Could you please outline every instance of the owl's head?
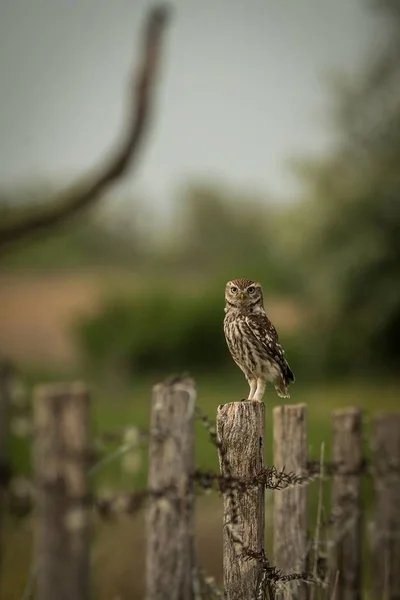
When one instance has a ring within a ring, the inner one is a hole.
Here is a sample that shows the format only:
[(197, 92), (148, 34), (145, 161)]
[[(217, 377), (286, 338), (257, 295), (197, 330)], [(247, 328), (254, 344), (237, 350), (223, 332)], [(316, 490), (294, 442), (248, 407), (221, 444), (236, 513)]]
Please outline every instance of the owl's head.
[(226, 306), (228, 309), (232, 307), (240, 309), (247, 308), (253, 308), (257, 306), (263, 306), (263, 294), (261, 285), (257, 282), (247, 279), (235, 279), (228, 282), (225, 289), (225, 298)]

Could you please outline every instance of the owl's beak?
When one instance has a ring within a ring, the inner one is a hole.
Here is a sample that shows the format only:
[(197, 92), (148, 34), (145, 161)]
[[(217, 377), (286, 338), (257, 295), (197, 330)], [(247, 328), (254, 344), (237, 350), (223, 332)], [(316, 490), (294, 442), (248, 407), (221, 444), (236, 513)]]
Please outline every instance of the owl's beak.
[(243, 302), (245, 298), (245, 297), (244, 293), (241, 293), (240, 296), (240, 301)]

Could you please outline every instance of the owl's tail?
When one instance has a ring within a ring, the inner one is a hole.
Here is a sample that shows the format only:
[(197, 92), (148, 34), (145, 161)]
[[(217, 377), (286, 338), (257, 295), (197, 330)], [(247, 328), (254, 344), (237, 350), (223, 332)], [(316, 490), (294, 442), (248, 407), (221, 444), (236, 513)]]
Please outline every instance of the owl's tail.
[(277, 393), (277, 395), (281, 398), (290, 398), (290, 393), (288, 387), (279, 385), (275, 385), (275, 389)]
[(291, 379), (287, 380), (286, 380), (282, 377), (280, 377), (274, 381), (275, 389), (277, 393), (278, 396), (282, 398), (290, 398), (289, 386)]
[(284, 376), (288, 383), (293, 382), (295, 381), (295, 377), (293, 372), (290, 367), (287, 361), (285, 361), (285, 367)]

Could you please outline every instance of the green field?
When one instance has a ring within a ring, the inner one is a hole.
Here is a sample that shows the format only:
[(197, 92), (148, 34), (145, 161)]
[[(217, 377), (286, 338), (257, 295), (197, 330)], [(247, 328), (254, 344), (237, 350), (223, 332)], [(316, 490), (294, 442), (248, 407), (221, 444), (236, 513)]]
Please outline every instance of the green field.
[[(325, 456), (329, 461), (331, 442), (331, 413), (338, 408), (357, 406), (364, 410), (366, 426), (366, 449), (370, 422), (374, 415), (381, 412), (400, 410), (400, 384), (394, 381), (385, 383), (352, 381), (344, 383), (295, 384), (292, 389), (292, 403), (307, 403), (310, 458), (319, 459), (321, 443), (325, 443)], [(96, 523), (93, 548), (93, 568), (96, 597), (100, 600), (141, 598), (144, 561), (144, 524), (143, 513), (131, 518), (122, 516), (111, 522)], [(92, 427), (94, 440), (101, 432), (116, 430), (133, 424), (148, 429), (152, 381), (141, 381), (131, 387), (117, 390), (93, 383)], [(31, 523), (27, 519), (23, 521), (9, 519), (3, 535), (2, 597), (12, 600), (20, 599), (28, 576), (31, 546)], [(221, 499), (215, 495), (199, 497), (197, 508), (199, 559), (202, 565), (219, 579), (221, 572)], [(229, 380), (225, 377), (200, 377), (197, 382), (199, 407), (214, 421), (217, 405), (246, 397), (247, 385), (238, 373)], [(146, 449), (142, 448), (142, 465), (134, 476), (124, 471), (118, 459), (98, 470), (94, 483), (97, 488), (129, 489), (143, 487), (146, 481)], [(217, 469), (216, 449), (209, 441), (209, 435), (200, 422), (196, 424), (196, 462), (198, 467)], [(267, 464), (272, 462), (271, 410), (281, 402), (271, 387), (265, 398), (267, 411), (266, 432)], [(25, 440), (13, 440), (13, 459), (18, 472), (29, 470), (29, 448)], [(312, 484), (310, 498), (311, 529), (316, 511), (316, 485)], [(272, 493), (267, 493), (267, 526), (271, 521)], [(368, 484), (365, 489), (366, 504), (370, 504), (371, 490)], [(30, 381), (49, 379), (35, 375)], [(324, 494), (327, 501), (330, 490), (325, 485)], [(267, 548), (270, 541), (270, 526), (267, 532)]]
[[(336, 409), (353, 406), (363, 409), (365, 413), (365, 423), (367, 431), (371, 418), (379, 412), (400, 410), (400, 385), (395, 383), (389, 384), (353, 382), (345, 384), (333, 383), (328, 384), (304, 385), (295, 384), (292, 388), (291, 403), (306, 403), (308, 412), (309, 446), (310, 458), (319, 459), (321, 445), (324, 441), (326, 454), (329, 458), (331, 443), (331, 414)], [(131, 424), (135, 424), (144, 428), (148, 427), (151, 396), (151, 383), (144, 382), (115, 397), (100, 390), (94, 397), (93, 425), (95, 433)], [(233, 376), (231, 381), (206, 378), (197, 380), (198, 406), (214, 422), (218, 405), (247, 397), (247, 384), (239, 377)], [(209, 442), (209, 436), (202, 424), (198, 422), (196, 434), (196, 454), (197, 464), (205, 468), (217, 468), (216, 449)], [(266, 406), (266, 436), (267, 462), (272, 461), (272, 408), (283, 403), (271, 386), (264, 399)]]
[[(320, 455), (321, 443), (325, 443), (325, 456), (329, 458), (331, 443), (331, 414), (336, 409), (355, 406), (363, 410), (366, 430), (368, 432), (371, 418), (379, 412), (400, 410), (400, 382), (351, 381), (308, 384), (304, 383), (296, 383), (292, 386), (290, 403), (303, 403), (307, 404), (309, 449), (310, 458), (318, 459)], [(94, 439), (98, 434), (117, 430), (132, 425), (148, 430), (150, 411), (152, 387), (156, 380), (139, 381), (134, 385), (117, 389), (97, 383), (89, 383), (92, 391), (92, 430)], [(225, 374), (220, 379), (216, 377), (202, 376), (196, 379), (199, 407), (211, 420), (215, 420), (218, 405), (244, 398), (248, 391), (247, 384), (240, 374), (233, 373), (229, 380)], [(202, 424), (196, 423), (196, 459), (198, 466), (206, 468), (216, 468), (218, 464), (215, 448), (209, 442), (209, 437)], [(272, 408), (283, 403), (272, 387), (268, 387), (264, 400), (266, 407), (266, 462), (272, 461)], [(29, 458), (25, 442), (15, 442), (15, 463), (24, 471), (28, 468)], [(65, 380), (65, 377), (43, 376), (35, 374), (28, 379), (30, 389), (38, 382)], [(101, 470), (103, 479), (118, 479), (118, 468), (113, 464)], [(140, 469), (135, 485), (145, 483), (145, 469)]]

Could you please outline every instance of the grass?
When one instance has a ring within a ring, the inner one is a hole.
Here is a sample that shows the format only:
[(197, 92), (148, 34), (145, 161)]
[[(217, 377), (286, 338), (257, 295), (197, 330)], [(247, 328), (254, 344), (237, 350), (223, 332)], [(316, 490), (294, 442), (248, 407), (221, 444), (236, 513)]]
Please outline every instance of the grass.
[[(307, 403), (308, 422), (309, 457), (319, 461), (321, 444), (325, 444), (325, 455), (328, 461), (331, 455), (332, 439), (331, 416), (334, 410), (352, 406), (358, 407), (363, 410), (367, 436), (372, 418), (380, 412), (400, 410), (400, 385), (395, 382), (377, 383), (353, 382), (335, 383), (293, 386), (291, 403)], [(133, 386), (131, 390), (124, 390), (117, 394), (100, 389), (95, 393), (93, 417), (94, 433), (133, 424), (148, 429), (149, 420), (152, 382), (144, 381)], [(218, 405), (246, 397), (247, 385), (241, 378), (233, 375), (231, 380), (204, 377), (197, 380), (198, 406), (211, 420), (215, 420)], [(218, 463), (215, 449), (209, 442), (209, 437), (202, 424), (196, 423), (196, 458), (198, 466), (205, 468), (218, 468)], [(266, 464), (272, 464), (272, 408), (283, 403), (272, 388), (267, 389), (265, 400), (267, 412), (266, 421)], [(141, 469), (137, 483), (144, 484), (145, 469)]]
[[(367, 438), (372, 417), (381, 412), (396, 411), (400, 410), (400, 382), (350, 381), (293, 385), (290, 403), (306, 403), (308, 413), (308, 427), (309, 455), (311, 459), (319, 460), (321, 443), (325, 444), (325, 457), (330, 460), (332, 441), (331, 414), (334, 410), (354, 406), (363, 410)], [(131, 424), (148, 430), (150, 411), (152, 386), (157, 380), (139, 380), (134, 385), (117, 388), (94, 382), (90, 383), (92, 390), (92, 430), (95, 438), (100, 432), (118, 430)], [(198, 395), (198, 406), (211, 420), (215, 420), (218, 405), (244, 398), (248, 391), (246, 382), (240, 375), (233, 373), (229, 380), (225, 375), (220, 378), (201, 375), (196, 380)], [(196, 423), (196, 458), (198, 466), (205, 468), (218, 468), (218, 463), (215, 448), (210, 444), (208, 435), (201, 423)], [(272, 387), (268, 387), (264, 400), (266, 405), (266, 460), (269, 465), (272, 461), (272, 408), (284, 403), (275, 393)], [(24, 441), (14, 440), (14, 461), (18, 471), (27, 472), (30, 464), (29, 449)], [(28, 378), (28, 384), (30, 388), (40, 381), (50, 382), (67, 379), (65, 374), (33, 373)], [(101, 472), (105, 480), (109, 477), (115, 481), (119, 470), (112, 464)], [(145, 485), (145, 465), (138, 473), (135, 485)]]
[[(331, 416), (333, 410), (355, 405), (364, 411), (366, 424), (366, 441), (371, 420), (378, 412), (399, 411), (400, 382), (383, 382), (351, 381), (308, 384), (296, 383), (293, 387), (291, 403), (307, 403), (309, 451), (310, 458), (319, 460), (321, 443), (325, 444), (325, 458), (330, 461), (332, 441)], [(144, 564), (144, 533), (143, 514), (134, 518), (120, 517), (114, 522), (97, 523), (94, 534), (93, 557), (94, 586), (98, 600), (141, 598)], [(93, 382), (92, 426), (94, 439), (102, 431), (110, 431), (133, 425), (148, 429), (152, 381), (138, 381), (131, 386), (117, 389)], [(29, 569), (31, 557), (31, 529), (29, 520), (17, 521), (9, 519), (3, 531), (3, 548), (2, 597), (12, 600), (20, 598)], [(197, 509), (197, 528), (200, 562), (214, 577), (221, 578), (221, 500), (214, 495), (199, 498)], [(231, 378), (203, 376), (197, 377), (198, 406), (214, 421), (217, 406), (247, 396), (247, 384), (239, 374), (233, 373)], [(101, 469), (95, 479), (95, 485), (122, 489), (143, 487), (146, 483), (146, 450), (142, 449), (142, 466), (134, 477), (124, 472), (119, 461), (115, 461)], [(200, 422), (196, 426), (196, 465), (206, 469), (218, 469), (216, 449), (210, 444), (207, 433)], [(270, 387), (265, 399), (267, 411), (266, 424), (266, 463), (272, 464), (272, 434), (271, 423), (273, 406), (279, 405), (281, 401)], [(13, 460), (18, 472), (29, 472), (30, 449), (26, 441), (14, 440), (13, 445)], [(310, 487), (310, 531), (314, 532), (319, 487), (313, 483)], [(60, 374), (32, 374), (29, 379), (29, 386), (38, 381), (60, 380)], [(370, 504), (371, 486), (366, 485), (365, 501)], [(323, 492), (325, 501), (329, 495), (329, 486), (324, 485)], [(271, 510), (267, 510), (267, 522), (271, 520)], [(273, 499), (267, 493), (267, 503)]]

